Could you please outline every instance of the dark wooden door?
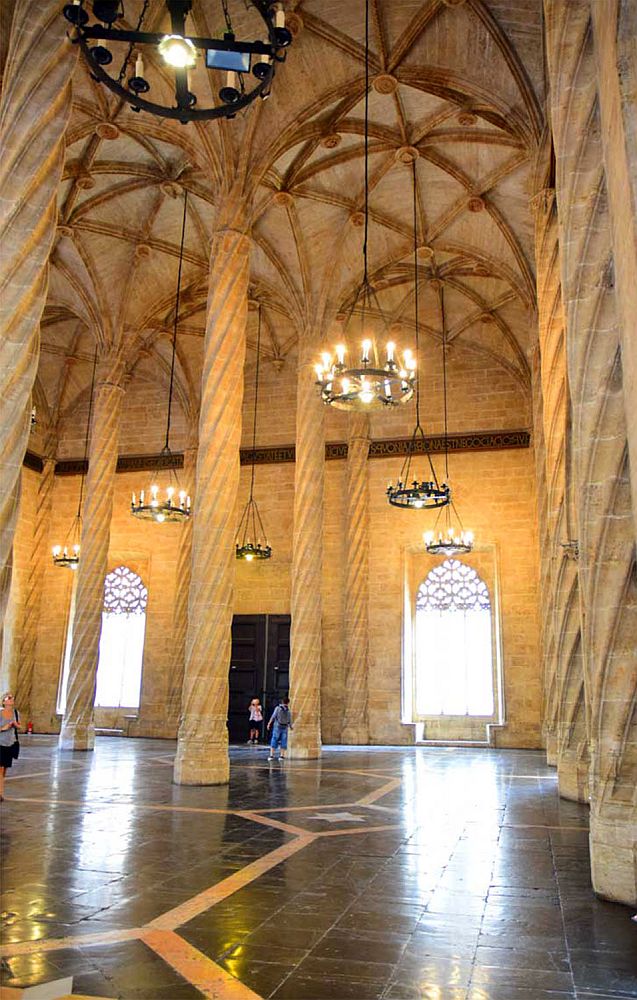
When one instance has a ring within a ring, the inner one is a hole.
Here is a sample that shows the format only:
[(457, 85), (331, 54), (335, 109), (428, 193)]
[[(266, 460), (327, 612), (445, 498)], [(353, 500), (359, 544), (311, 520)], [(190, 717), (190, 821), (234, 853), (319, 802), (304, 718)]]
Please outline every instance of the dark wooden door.
[(233, 619), (231, 663), (229, 674), (229, 698), (228, 719), (229, 739), (231, 743), (246, 743), (249, 735), (249, 723), (248, 706), (253, 697), (259, 697), (264, 708), (265, 723), (280, 697), (288, 693), (289, 677), (289, 647), (290, 617), (282, 615), (235, 615)]

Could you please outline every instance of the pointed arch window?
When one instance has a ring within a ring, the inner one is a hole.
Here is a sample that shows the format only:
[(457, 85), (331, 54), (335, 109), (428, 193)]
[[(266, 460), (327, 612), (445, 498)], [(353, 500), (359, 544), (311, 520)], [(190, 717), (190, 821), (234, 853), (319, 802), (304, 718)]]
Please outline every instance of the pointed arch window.
[(495, 709), (494, 668), (491, 600), (486, 584), (472, 567), (455, 559), (447, 559), (429, 572), (419, 588), (416, 599), (415, 643), (415, 715), (420, 718), (447, 716), (493, 717)]
[(110, 572), (105, 579), (101, 634), (100, 639), (95, 702), (96, 707), (120, 707), (139, 708), (140, 700), (146, 611), (148, 592), (140, 577), (129, 568), (122, 565)]

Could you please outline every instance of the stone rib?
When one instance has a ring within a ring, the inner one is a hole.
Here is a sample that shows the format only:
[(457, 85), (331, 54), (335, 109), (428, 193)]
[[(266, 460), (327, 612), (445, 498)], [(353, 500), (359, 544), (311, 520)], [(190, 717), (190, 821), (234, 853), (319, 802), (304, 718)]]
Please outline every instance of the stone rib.
[(105, 576), (107, 569), (123, 390), (116, 382), (117, 374), (110, 380), (96, 385), (91, 433), (89, 467), (86, 479), (80, 561), (78, 565), (72, 645), (65, 712), (60, 738), (61, 748), (79, 750), (91, 749), (94, 744), (93, 715)]
[(193, 517), (192, 541), (193, 551), (181, 719), (173, 780), (183, 784), (221, 784), (229, 780), (227, 716), (234, 572), (235, 507), (239, 481), (239, 456), (242, 420), (242, 393), (246, 330), (250, 240), (244, 233), (233, 229), (221, 229), (213, 241), (202, 377), (202, 393), (196, 478), (197, 505)]
[(345, 649), (344, 710), (341, 742), (356, 745), (369, 743), (368, 713), (368, 658), (369, 646), (368, 589), (369, 510), (367, 464), (370, 441), (369, 420), (364, 414), (351, 414), (347, 466), (347, 509), (346, 548), (347, 554), (345, 608)]
[(302, 354), (298, 369), (296, 421), (296, 455), (294, 505), (294, 523), (291, 589), (290, 685), (295, 730), (292, 736), (290, 755), (302, 759), (318, 758), (321, 753), (321, 736), (320, 713), (321, 708), (322, 578), (322, 538), (325, 446), (323, 405), (316, 392), (313, 368)]
[(11, 580), (11, 554), (19, 495), (19, 477), (28, 439), (31, 394), (37, 369), (39, 350), (39, 325), (48, 286), (48, 260), (56, 226), (56, 197), (64, 160), (64, 135), (71, 108), (70, 79), (77, 60), (77, 49), (68, 41), (59, 3), (49, 0), (31, 4), (23, 0), (15, 5), (0, 107), (0, 242), (2, 249), (0, 256), (0, 623), (3, 619)]

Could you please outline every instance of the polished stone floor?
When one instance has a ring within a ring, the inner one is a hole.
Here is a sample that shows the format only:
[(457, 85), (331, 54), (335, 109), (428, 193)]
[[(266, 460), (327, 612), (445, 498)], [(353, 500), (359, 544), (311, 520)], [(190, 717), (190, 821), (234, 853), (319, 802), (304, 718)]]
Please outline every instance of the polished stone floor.
[[(1, 997), (88, 997), (243, 1000), (532, 1000), (637, 997), (637, 930), (628, 908), (595, 900), (589, 882), (586, 808), (557, 798), (555, 773), (538, 752), (455, 749), (327, 749), (321, 762), (267, 764), (263, 748), (233, 750), (231, 785), (226, 788), (180, 788), (171, 783), (172, 742), (99, 738), (94, 754), (59, 753), (53, 738), (33, 737), (13, 770), (2, 809), (2, 982)], [(49, 983), (37, 993), (28, 988)]]

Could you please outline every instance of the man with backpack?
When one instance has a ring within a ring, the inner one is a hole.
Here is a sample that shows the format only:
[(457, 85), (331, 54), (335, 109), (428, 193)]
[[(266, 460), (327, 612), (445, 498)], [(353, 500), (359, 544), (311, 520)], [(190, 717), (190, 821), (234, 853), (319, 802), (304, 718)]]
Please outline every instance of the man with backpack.
[(291, 713), (289, 706), (289, 697), (286, 696), (281, 699), (279, 705), (275, 708), (267, 725), (268, 732), (272, 728), (272, 736), (270, 746), (270, 750), (268, 761), (275, 760), (275, 750), (279, 747), (279, 759), (284, 760), (286, 755), (288, 739), (288, 730), (293, 729)]

